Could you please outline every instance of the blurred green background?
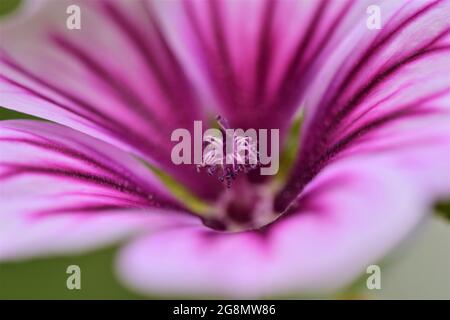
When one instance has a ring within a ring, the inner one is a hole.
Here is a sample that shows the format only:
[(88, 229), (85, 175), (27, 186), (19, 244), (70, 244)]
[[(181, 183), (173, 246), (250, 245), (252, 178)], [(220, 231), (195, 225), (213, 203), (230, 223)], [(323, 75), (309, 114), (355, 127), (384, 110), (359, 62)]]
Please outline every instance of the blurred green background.
[(4, 0), (0, 1), (0, 17), (8, 15), (15, 12), (14, 11), (20, 6), (21, 2), (21, 0)]
[[(73, 256), (52, 257), (35, 259), (20, 262), (0, 263), (0, 299), (135, 299), (148, 298), (132, 292), (123, 287), (117, 280), (114, 270), (114, 259), (119, 246), (117, 245), (92, 252)], [(430, 221), (406, 244), (395, 252), (382, 263), (382, 289), (370, 291), (364, 288), (365, 280), (364, 274), (359, 282), (346, 292), (335, 297), (342, 298), (373, 298), (402, 299), (423, 298), (450, 299), (450, 226), (443, 216), (450, 214), (450, 204), (441, 204), (438, 209), (445, 214), (435, 217)], [(66, 270), (69, 265), (78, 265), (81, 269), (81, 290), (68, 290), (66, 286), (67, 275)], [(20, 0), (0, 0), (0, 18), (16, 10), (20, 4)], [(23, 114), (0, 108), (0, 120), (20, 118), (34, 118)]]

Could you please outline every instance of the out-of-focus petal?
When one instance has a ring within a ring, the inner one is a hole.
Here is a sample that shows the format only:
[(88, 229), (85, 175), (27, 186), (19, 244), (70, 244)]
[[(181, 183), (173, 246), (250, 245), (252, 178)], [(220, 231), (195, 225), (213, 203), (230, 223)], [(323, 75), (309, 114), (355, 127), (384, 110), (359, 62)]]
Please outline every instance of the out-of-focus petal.
[[(378, 31), (368, 30), (363, 20), (342, 43), (340, 49), (330, 56), (316, 82), (310, 88), (302, 137), (302, 146), (290, 180), (278, 198), (277, 208), (282, 211), (318, 172), (336, 157), (351, 148), (354, 154), (359, 150), (369, 152), (374, 156), (387, 154), (393, 157), (401, 157), (406, 153), (414, 153), (417, 157), (415, 161), (426, 161), (430, 167), (424, 173), (436, 178), (443, 168), (434, 154), (446, 154), (450, 148), (448, 137), (450, 126), (449, 116), (450, 110), (450, 22), (450, 1), (410, 1), (406, 3), (391, 1), (381, 7), (385, 21), (382, 29)], [(420, 179), (415, 182), (419, 188), (433, 196), (433, 190), (422, 184)], [(373, 143), (378, 148), (370, 148)], [(430, 147), (426, 141), (432, 141)]]
[(180, 230), (162, 230), (131, 244), (119, 257), (119, 271), (124, 281), (142, 292), (172, 295), (189, 294), (250, 298), (290, 293), (315, 294), (329, 293), (351, 282), (369, 265), (374, 263), (399, 243), (401, 239), (417, 225), (427, 211), (428, 200), (413, 185), (410, 178), (388, 165), (389, 158), (375, 158), (360, 155), (353, 158), (342, 159), (325, 168), (307, 187), (298, 206), (291, 207), (289, 212), (264, 229), (233, 234), (207, 231), (200, 227), (190, 227)]
[(144, 233), (149, 235), (156, 230), (163, 229), (179, 228), (198, 225), (202, 222), (198, 219), (176, 211), (157, 209), (159, 208), (137, 210), (133, 209), (112, 209), (98, 207), (99, 212), (89, 212), (83, 213), (68, 210), (63, 213), (38, 217), (27, 215), (22, 215), (5, 220), (6, 217), (2, 217), (0, 223), (0, 261), (20, 260), (32, 257), (65, 254), (74, 254), (84, 252)]
[(307, 85), (315, 76), (315, 69), (336, 45), (341, 37), (353, 26), (352, 22), (364, 15), (368, 1), (333, 1), (249, 0), (245, 1), (233, 0), (201, 1), (154, 1), (154, 7), (167, 31), (167, 37), (190, 72), (197, 85), (210, 100), (213, 107), (228, 119), (232, 127), (249, 128), (279, 128), (282, 132), (290, 122), (293, 114), (301, 105), (304, 91)]
[(145, 166), (122, 151), (103, 142), (59, 125), (29, 120), (0, 121), (0, 203), (2, 210), (0, 217), (0, 259), (5, 259), (66, 250), (86, 248), (117, 239), (132, 231), (147, 230), (165, 225), (175, 225), (186, 219), (199, 220), (190, 216), (187, 212), (174, 214), (183, 211), (182, 206), (170, 196)]
[[(207, 181), (209, 177), (193, 178), (193, 171), (173, 167), (168, 156), (171, 145), (168, 141), (171, 131), (180, 127), (191, 129), (193, 120), (205, 120), (205, 127), (210, 125), (207, 121), (217, 112), (228, 118), (232, 127), (253, 128), (279, 128), (283, 133), (295, 111), (300, 107), (307, 84), (314, 78), (316, 68), (352, 26), (352, 22), (363, 14), (367, 1), (315, 1), (267, 0), (196, 1), (188, 0), (166, 1), (162, 0), (150, 1), (141, 0), (123, 1), (108, 0), (88, 1), (53, 1), (45, 11), (21, 32), (8, 32), (3, 35), (2, 47), (10, 54), (3, 57), (1, 90), (7, 94), (3, 99), (4, 106), (61, 123), (137, 152), (163, 166), (196, 190), (218, 191), (218, 186), (210, 182), (203, 186), (196, 185), (193, 181)], [(70, 5), (79, 5), (82, 11), (81, 30), (66, 30), (65, 26), (68, 15), (65, 10)], [(51, 43), (44, 38), (53, 30)]]
[[(155, 17), (151, 16), (145, 1), (52, 1), (32, 19), (18, 28), (2, 29), (0, 90), (2, 94), (0, 103), (4, 107), (30, 114), (66, 125), (135, 153), (174, 176), (199, 195), (212, 198), (221, 190), (221, 184), (201, 172), (202, 179), (198, 179), (198, 174), (193, 166), (175, 166), (170, 157), (173, 144), (170, 140), (171, 132), (178, 127), (192, 130), (194, 120), (206, 120), (202, 104), (185, 70), (169, 45)], [(80, 29), (68, 29), (65, 24), (70, 14), (66, 12), (67, 8), (77, 5), (81, 9)]]

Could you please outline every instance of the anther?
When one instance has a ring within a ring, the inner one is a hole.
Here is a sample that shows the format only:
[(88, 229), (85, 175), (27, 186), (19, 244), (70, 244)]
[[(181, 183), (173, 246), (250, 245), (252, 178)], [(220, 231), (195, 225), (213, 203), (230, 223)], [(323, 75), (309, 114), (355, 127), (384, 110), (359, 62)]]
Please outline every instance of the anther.
[[(219, 182), (225, 182), (227, 188), (230, 188), (237, 175), (242, 172), (247, 173), (251, 170), (257, 168), (259, 164), (259, 158), (256, 143), (250, 136), (238, 136), (233, 133), (229, 135), (229, 123), (222, 117), (217, 115), (216, 119), (219, 125), (227, 136), (224, 141), (224, 137), (207, 136), (204, 140), (204, 147), (212, 146), (203, 154), (202, 164), (198, 165), (196, 169), (206, 168), (207, 173), (212, 176), (217, 173)], [(227, 142), (232, 144), (231, 153), (227, 154)]]

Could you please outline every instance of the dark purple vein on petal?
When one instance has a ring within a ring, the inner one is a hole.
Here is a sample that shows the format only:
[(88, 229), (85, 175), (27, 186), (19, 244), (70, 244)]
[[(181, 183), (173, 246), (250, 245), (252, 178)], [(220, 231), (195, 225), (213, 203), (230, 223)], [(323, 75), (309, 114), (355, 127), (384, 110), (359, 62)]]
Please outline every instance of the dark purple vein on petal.
[(449, 50), (450, 46), (446, 46), (431, 48), (429, 48), (443, 37), (450, 33), (450, 27), (440, 34), (416, 52), (411, 54), (376, 74), (369, 83), (360, 89), (356, 94), (333, 118), (329, 126), (325, 130), (325, 132), (329, 132), (332, 130), (352, 111), (379, 85), (385, 80), (399, 71), (407, 65), (420, 59), (425, 58), (429, 55)]
[[(304, 69), (304, 58), (312, 43), (322, 21), (322, 18), (327, 8), (327, 1), (320, 0), (317, 5), (315, 10), (309, 21), (308, 26), (305, 31), (297, 42), (297, 44), (285, 68), (284, 73), (275, 94), (275, 100), (271, 104), (270, 109), (281, 108), (287, 112), (297, 103), (303, 90), (305, 84)], [(278, 114), (282, 112), (277, 112)]]
[(321, 40), (320, 39), (313, 54), (310, 55), (310, 59), (305, 63), (306, 67), (312, 65), (314, 60), (322, 53), (326, 46), (336, 33), (339, 28), (347, 16), (353, 4), (353, 0), (347, 0), (347, 2), (342, 6), (341, 10), (337, 13), (335, 17), (330, 23)]
[(380, 116), (357, 128), (335, 143), (324, 152), (320, 159), (331, 159), (336, 154), (345, 149), (344, 148), (357, 139), (370, 132), (393, 121), (397, 120), (404, 117), (419, 117), (437, 113), (439, 111), (432, 107), (424, 107), (429, 103), (450, 93), (450, 87), (444, 89), (426, 96), (420, 99), (413, 104), (404, 106), (396, 110)]
[[(12, 60), (12, 58), (5, 56), (1, 56), (2, 61), (17, 72), (38, 84), (48, 89), (58, 95), (74, 103), (75, 106), (81, 107), (81, 110), (77, 110), (76, 113), (74, 108), (65, 108), (68, 112), (74, 113), (83, 118), (102, 128), (108, 129), (111, 132), (117, 131), (119, 134), (130, 133), (137, 135), (138, 134), (134, 133), (132, 128), (125, 128), (121, 123), (82, 99), (38, 76)], [(9, 81), (11, 84), (15, 84), (17, 86), (18, 83)], [(22, 89), (29, 88), (22, 85)], [(26, 90), (33, 94), (34, 91)], [(88, 113), (82, 113), (83, 111)]]
[(47, 215), (73, 213), (87, 214), (98, 213), (114, 211), (135, 209), (137, 214), (140, 212), (136, 209), (144, 209), (147, 207), (143, 207), (132, 205), (106, 204), (80, 204), (82, 205), (61, 207), (45, 210), (40, 210), (34, 213), (32, 217), (42, 217)]
[(148, 17), (149, 22), (156, 34), (159, 47), (163, 50), (165, 59), (167, 59), (166, 65), (170, 67), (167, 72), (168, 76), (172, 78), (170, 82), (172, 86), (175, 96), (175, 103), (178, 109), (184, 109), (185, 112), (183, 116), (188, 115), (193, 119), (199, 119), (200, 116), (198, 108), (199, 104), (198, 97), (194, 88), (182, 64), (168, 42), (167, 38), (161, 26), (161, 23), (154, 11), (151, 5), (151, 2), (144, 2), (144, 9)]
[(6, 76), (0, 74), (0, 78), (14, 86), (23, 90), (35, 97), (54, 105), (79, 117), (81, 119), (85, 119), (97, 125), (102, 125), (97, 120), (67, 105), (57, 101), (54, 99), (25, 85), (14, 80)]
[[(338, 152), (340, 152), (348, 143), (341, 142), (338, 146), (333, 147), (333, 151), (320, 151), (327, 147), (326, 136), (326, 131), (319, 141), (315, 143), (316, 148), (314, 153), (309, 149), (310, 154), (305, 158), (300, 157), (299, 161), (294, 169), (293, 179), (291, 179), (280, 193), (277, 200), (276, 209), (283, 210), (287, 205), (320, 170), (328, 160)], [(356, 108), (362, 100), (365, 97), (378, 85), (383, 82), (386, 78), (393, 75), (407, 65), (420, 59), (425, 58), (430, 55), (450, 50), (450, 46), (438, 46), (433, 48), (429, 48), (437, 43), (440, 39), (450, 31), (446, 29), (430, 41), (420, 49), (381, 71), (374, 76), (367, 86), (363, 87), (356, 96), (357, 98), (347, 105), (350, 108)], [(388, 115), (369, 125), (364, 125), (358, 133), (354, 133), (352, 137), (359, 135), (363, 132), (371, 131), (373, 129), (404, 115), (408, 110), (401, 109)], [(336, 115), (336, 119), (341, 120), (343, 116)], [(434, 97), (442, 93), (440, 92), (429, 97)], [(418, 101), (421, 103), (425, 102), (427, 98)], [(347, 138), (350, 141), (354, 139)]]
[(105, 176), (79, 170), (73, 168), (60, 166), (59, 164), (46, 164), (46, 167), (33, 166), (29, 165), (20, 165), (13, 163), (2, 162), (0, 165), (8, 170), (0, 175), (0, 180), (10, 179), (19, 175), (30, 174), (38, 174), (70, 179), (98, 186), (109, 188), (118, 192), (135, 196), (144, 200), (152, 207), (160, 207), (176, 209), (182, 209), (179, 205), (156, 196), (155, 194), (149, 194), (133, 184), (126, 183), (125, 181), (118, 181)]
[[(414, 13), (404, 19), (386, 35), (382, 33), (375, 40), (364, 52), (361, 57), (344, 78), (336, 89), (332, 89), (331, 86), (338, 82), (337, 77), (341, 74), (337, 72), (334, 78), (330, 83), (327, 92), (334, 93), (332, 97), (325, 95), (323, 98), (314, 121), (318, 122), (322, 122), (327, 110), (326, 108), (331, 108), (333, 105), (332, 101), (338, 101), (338, 99), (353, 82), (357, 77), (359, 73), (367, 63), (379, 53), (384, 47), (388, 45), (393, 38), (402, 30), (408, 27), (408, 26), (431, 10), (441, 2), (441, 0), (436, 0)], [(316, 123), (315, 127), (320, 126), (320, 124)]]
[(220, 74), (223, 81), (224, 81), (226, 93), (229, 98), (229, 102), (236, 107), (240, 106), (237, 95), (238, 93), (237, 81), (231, 58), (227, 39), (227, 35), (225, 32), (226, 28), (222, 11), (218, 6), (218, 1), (213, 0), (208, 2), (208, 7), (210, 12), (209, 17), (219, 58), (221, 62), (220, 66), (221, 70)]
[(302, 167), (302, 172), (296, 176), (295, 182), (291, 181), (278, 195), (275, 202), (275, 210), (278, 212), (284, 212), (301, 193), (306, 185), (315, 177), (320, 170), (326, 166), (326, 164), (358, 138), (360, 138), (376, 129), (386, 125), (391, 122), (409, 116), (420, 116), (428, 113), (424, 110), (416, 110), (414, 111), (409, 108), (405, 108), (376, 119), (364, 125), (340, 140), (328, 149), (322, 154), (316, 158), (316, 160), (313, 164), (308, 163)]
[[(314, 161), (314, 154), (316, 154), (326, 146), (327, 142), (327, 138), (331, 131), (338, 126), (342, 119), (358, 106), (377, 86), (383, 83), (383, 81), (397, 72), (407, 65), (419, 59), (435, 52), (441, 51), (446, 49), (442, 47), (438, 48), (430, 48), (450, 32), (450, 29), (445, 29), (423, 46), (407, 56), (377, 72), (366, 84), (355, 93), (351, 99), (346, 102), (344, 106), (339, 107), (331, 100), (323, 100), (315, 117), (311, 126), (315, 128), (312, 133), (316, 135), (320, 133), (320, 137), (315, 136), (312, 142), (313, 137), (310, 132), (306, 140), (308, 141), (302, 151), (309, 154), (309, 160), (305, 159), (305, 161)], [(407, 23), (404, 21), (400, 24), (405, 27), (418, 17), (418, 12), (406, 19)], [(349, 73), (356, 75), (359, 70), (359, 66), (357, 69), (353, 68)], [(420, 11), (422, 15), (432, 7), (428, 6)], [(336, 96), (343, 93), (338, 90), (330, 90), (336, 92)], [(349, 80), (352, 79), (347, 76), (345, 79)], [(332, 101), (328, 104), (324, 105), (327, 101)], [(331, 106), (333, 109), (328, 110)], [(380, 45), (386, 43), (382, 42)], [(344, 88), (346, 87), (344, 81)], [(381, 49), (381, 47), (376, 48)]]
[(128, 206), (143, 207), (148, 207), (148, 202), (147, 200), (135, 197), (131, 198), (124, 194), (119, 195), (121, 196), (116, 195), (106, 194), (98, 192), (87, 192), (77, 191), (75, 192), (63, 192), (53, 195), (54, 198), (62, 197), (63, 198), (72, 196), (89, 197), (95, 197), (95, 199), (99, 199), (113, 201), (117, 201), (122, 203)]
[(120, 80), (99, 62), (82, 48), (62, 36), (54, 33), (51, 37), (56, 45), (78, 61), (83, 65), (102, 82), (106, 84), (110, 88), (112, 93), (116, 95), (130, 110), (134, 110), (137, 114), (145, 119), (152, 125), (157, 128), (160, 120), (156, 116), (146, 102), (136, 95), (132, 88), (131, 88), (124, 82)]
[[(46, 150), (51, 151), (57, 152), (58, 154), (62, 154), (69, 157), (73, 159), (79, 160), (87, 164), (96, 169), (100, 169), (124, 181), (138, 185), (145, 190), (145, 187), (142, 185), (137, 183), (132, 177), (129, 172), (120, 172), (103, 163), (100, 162), (78, 151), (62, 145), (50, 140), (43, 138), (45, 142), (37, 141), (31, 139), (23, 138), (4, 137), (0, 138), (0, 142), (13, 142), (19, 144), (24, 144), (29, 145)], [(154, 191), (150, 190), (146, 190), (149, 191)]]
[[(124, 34), (127, 39), (142, 57), (145, 62), (150, 74), (157, 78), (157, 83), (162, 92), (173, 108), (178, 111), (173, 115), (178, 117), (178, 121), (183, 121), (188, 116), (192, 116), (196, 106), (196, 102), (189, 89), (190, 85), (185, 73), (175, 55), (168, 44), (150, 8), (144, 5), (143, 8), (149, 16), (149, 20), (158, 37), (149, 38), (135, 25), (130, 17), (126, 17), (114, 4), (105, 1), (103, 8), (110, 19)], [(157, 49), (163, 49), (165, 53), (164, 57), (156, 55)], [(168, 66), (172, 69), (167, 72), (163, 69), (163, 65)], [(167, 62), (162, 60), (168, 59)]]
[[(16, 87), (17, 87), (38, 98), (56, 106), (77, 116), (82, 120), (86, 120), (96, 125), (101, 129), (105, 129), (120, 141), (124, 143), (128, 143), (136, 149), (141, 151), (145, 154), (150, 155), (157, 161), (164, 163), (165, 159), (162, 155), (161, 150), (161, 146), (159, 146), (152, 144), (150, 139), (146, 139), (137, 133), (133, 133), (132, 128), (126, 128), (119, 122), (112, 121), (110, 124), (102, 121), (100, 122), (95, 118), (88, 114), (82, 112), (82, 110), (78, 110), (58, 101), (21, 83), (2, 75), (0, 75), (2, 79)], [(87, 107), (88, 105), (83, 104), (81, 100), (77, 99), (73, 102), (80, 102), (82, 107)]]
[(277, 2), (274, 0), (269, 0), (263, 10), (263, 15), (258, 38), (258, 45), (256, 61), (256, 72), (254, 88), (255, 99), (253, 105), (253, 109), (259, 109), (261, 104), (264, 100), (265, 96), (269, 70), (270, 70), (274, 48), (273, 39), (274, 41), (273, 27), (274, 17), (277, 10)]
[(148, 182), (144, 180), (110, 157), (83, 143), (74, 141), (73, 143), (99, 158), (100, 160), (95, 159), (93, 156), (89, 156), (79, 150), (71, 148), (70, 147), (28, 131), (19, 129), (13, 129), (16, 131), (31, 135), (36, 139), (39, 139), (40, 141), (27, 138), (20, 138), (6, 137), (0, 138), (0, 141), (19, 143), (23, 143), (47, 150), (53, 151), (83, 162), (98, 170), (102, 170), (108, 174), (110, 174), (124, 182), (137, 187), (137, 188), (152, 194), (159, 194)]
[(161, 68), (161, 66), (158, 62), (156, 56), (152, 53), (147, 44), (149, 39), (146, 39), (140, 30), (132, 23), (131, 19), (126, 17), (112, 2), (103, 2), (103, 8), (112, 22), (117, 26), (119, 30), (123, 32), (129, 41), (137, 50), (142, 56), (148, 67), (151, 74), (157, 78), (160, 87), (168, 98), (173, 94), (170, 88), (169, 82), (166, 78), (164, 73)]
[(217, 62), (212, 58), (214, 54), (213, 50), (207, 42), (206, 37), (204, 33), (204, 29), (199, 24), (199, 20), (196, 13), (194, 8), (192, 2), (188, 1), (183, 1), (182, 4), (187, 16), (190, 25), (194, 33), (196, 40), (197, 44), (200, 48), (203, 55), (203, 58), (207, 65), (206, 69), (206, 73), (212, 85), (212, 89), (221, 102), (223, 107), (228, 110), (232, 110), (231, 108), (230, 99), (226, 92), (225, 88), (222, 87), (222, 82), (218, 75), (222, 72), (219, 67)]

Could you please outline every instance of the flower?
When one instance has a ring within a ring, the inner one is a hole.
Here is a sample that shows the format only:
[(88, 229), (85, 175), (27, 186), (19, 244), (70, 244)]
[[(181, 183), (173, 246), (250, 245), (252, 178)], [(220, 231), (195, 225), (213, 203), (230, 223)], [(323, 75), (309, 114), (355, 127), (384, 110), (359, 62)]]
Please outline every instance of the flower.
[[(66, 7), (73, 3), (53, 2), (21, 27), (2, 31), (1, 106), (52, 121), (12, 120), (0, 122), (1, 182), (0, 259), (5, 260), (86, 250), (126, 237), (130, 242), (120, 251), (117, 262), (119, 276), (132, 287), (143, 292), (167, 294), (205, 294), (240, 297), (258, 297), (289, 292), (322, 293), (341, 288), (390, 251), (426, 217), (435, 201), (450, 195), (450, 1), (253, 1), (135, 1), (76, 1), (82, 10), (81, 30), (65, 30)], [(252, 171), (238, 176), (230, 189), (195, 166), (175, 165), (170, 160), (170, 132), (177, 128), (192, 130), (193, 121), (201, 120), (207, 128), (218, 113), (228, 120), (231, 128), (279, 129), (282, 142), (287, 143), (290, 129), (300, 113), (304, 115), (299, 137), (293, 136), (299, 147), (290, 169), (282, 158), (284, 174), (265, 178)], [(374, 3), (381, 8), (383, 27), (379, 30), (368, 29), (366, 8)], [(203, 204), (190, 201), (160, 179), (163, 171)]]

